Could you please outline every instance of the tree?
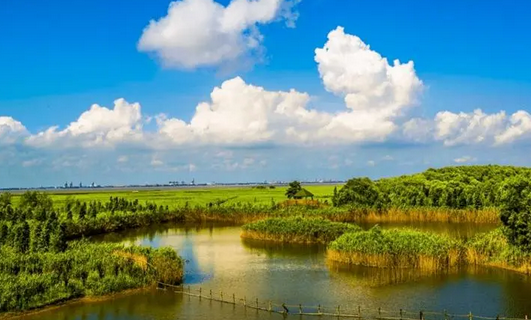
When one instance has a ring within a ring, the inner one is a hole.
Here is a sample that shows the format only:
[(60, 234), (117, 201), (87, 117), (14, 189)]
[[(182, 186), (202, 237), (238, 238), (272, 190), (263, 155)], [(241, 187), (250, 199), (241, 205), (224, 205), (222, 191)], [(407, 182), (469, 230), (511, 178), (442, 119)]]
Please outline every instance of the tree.
[(333, 191), (332, 204), (334, 207), (338, 205), (338, 195), (337, 186), (335, 186)]
[(292, 181), (294, 182), (290, 182), (285, 194), (288, 199), (292, 199), (295, 195), (296, 193), (302, 189), (300, 182), (296, 181)]
[(9, 231), (7, 224), (3, 223), (0, 223), (0, 245), (2, 245), (6, 243), (8, 239)]
[(30, 251), (33, 252), (39, 252), (40, 250), (40, 243), (39, 243), (41, 239), (42, 225), (43, 223), (36, 221), (33, 225), (32, 227), (30, 239)]
[(13, 233), (12, 244), (13, 248), (19, 252), (23, 253), (27, 252), (29, 248), (30, 236), (30, 229), (28, 224), (25, 220), (15, 225), (13, 229)]
[(61, 224), (58, 224), (53, 232), (50, 237), (50, 240), (49, 249), (54, 252), (64, 252), (66, 249), (66, 243), (65, 226), (62, 222)]
[(0, 210), (7, 208), (7, 207), (12, 205), (12, 197), (11, 193), (7, 192), (3, 192), (1, 193), (0, 194)]
[(500, 201), (501, 207), (500, 214), (500, 218), (504, 227), (504, 231), (509, 242), (517, 246), (526, 251), (531, 252), (531, 179), (521, 176), (516, 176), (506, 180), (500, 188)]
[(341, 205), (350, 204), (362, 206), (374, 206), (379, 205), (380, 192), (374, 182), (368, 178), (355, 178), (347, 181), (347, 183), (340, 190), (337, 195), (337, 205)]
[(89, 213), (88, 211), (90, 218), (96, 219), (98, 212), (97, 210), (96, 205), (94, 202), (91, 202), (89, 208)]
[(87, 212), (87, 208), (86, 203), (84, 203), (80, 206), (79, 211), (79, 220), (84, 220)]

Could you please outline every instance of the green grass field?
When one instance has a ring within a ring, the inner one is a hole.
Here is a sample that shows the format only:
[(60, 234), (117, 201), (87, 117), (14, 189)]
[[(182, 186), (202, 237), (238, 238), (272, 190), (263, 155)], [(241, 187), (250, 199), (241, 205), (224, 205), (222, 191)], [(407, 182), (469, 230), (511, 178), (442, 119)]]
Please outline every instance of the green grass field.
[[(231, 187), (225, 188), (219, 187), (206, 187), (208, 188), (196, 187), (198, 188), (174, 189), (146, 190), (122, 190), (88, 191), (82, 190), (69, 192), (62, 190), (58, 192), (49, 192), (54, 202), (55, 206), (60, 207), (68, 197), (72, 197), (81, 201), (99, 201), (106, 202), (111, 196), (116, 197), (116, 196), (131, 200), (137, 199), (141, 202), (154, 202), (158, 205), (173, 207), (182, 206), (187, 202), (192, 206), (199, 205), (203, 206), (211, 202), (229, 199), (225, 204), (238, 203), (270, 204), (272, 198), (276, 203), (286, 200), (286, 187), (277, 187), (273, 189), (258, 189), (250, 187)], [(331, 198), (335, 185), (302, 186), (315, 195), (314, 199), (319, 199), (323, 200)], [(18, 205), (20, 194), (13, 195), (13, 205)]]

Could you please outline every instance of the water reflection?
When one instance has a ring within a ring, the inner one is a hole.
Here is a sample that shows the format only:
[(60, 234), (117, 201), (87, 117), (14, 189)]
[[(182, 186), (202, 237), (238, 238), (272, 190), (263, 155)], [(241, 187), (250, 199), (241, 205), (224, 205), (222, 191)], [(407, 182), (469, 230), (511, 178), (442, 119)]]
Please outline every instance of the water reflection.
[[(283, 245), (239, 239), (240, 227), (206, 225), (202, 226), (167, 226), (102, 237), (98, 239), (130, 242), (154, 246), (169, 246), (175, 248), (189, 261), (186, 265), (185, 280), (187, 285), (205, 290), (213, 289), (217, 296), (222, 289), (227, 297), (233, 294), (239, 299), (246, 298), (249, 302), (258, 297), (262, 302), (271, 299), (277, 303), (335, 306), (339, 304), (345, 309), (356, 310), (361, 305), (364, 312), (376, 312), (379, 308), (398, 311), (402, 308), (417, 312), (422, 309), (440, 311), (446, 309), (454, 313), (466, 314), (471, 311), (478, 315), (493, 316), (500, 314), (520, 317), (531, 312), (531, 284), (528, 277), (498, 269), (478, 268), (466, 269), (450, 274), (423, 276), (407, 270), (395, 273), (379, 269), (328, 265), (325, 258), (325, 248), (321, 246)], [(27, 318), (33, 320), (37, 319), (92, 320), (151, 319), (155, 320), (178, 319), (279, 319), (278, 315), (252, 311), (208, 301), (200, 301), (167, 291), (151, 290), (106, 301), (91, 303), (78, 303)]]

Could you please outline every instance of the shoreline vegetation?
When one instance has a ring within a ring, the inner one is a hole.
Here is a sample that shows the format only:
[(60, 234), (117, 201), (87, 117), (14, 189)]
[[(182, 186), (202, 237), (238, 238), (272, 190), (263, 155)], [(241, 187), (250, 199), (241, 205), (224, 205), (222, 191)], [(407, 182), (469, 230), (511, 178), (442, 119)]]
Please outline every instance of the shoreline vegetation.
[(126, 290), (152, 286), (160, 282), (172, 284), (181, 284), (183, 276), (183, 262), (174, 250), (169, 248), (162, 248), (156, 249), (145, 247), (103, 243), (96, 244), (83, 240), (69, 243), (67, 249), (62, 252), (30, 252), (22, 255), (13, 248), (3, 246), (0, 250), (0, 282), (1, 286), (0, 295), (0, 312), (25, 311), (84, 297), (97, 297)]
[(241, 238), (248, 239), (267, 241), (307, 244), (317, 243), (324, 244), (334, 240), (346, 232), (354, 232), (362, 229), (358, 226), (346, 223), (334, 222), (321, 218), (305, 218), (301, 216), (286, 218), (270, 218), (262, 220), (242, 226)]
[[(242, 237), (286, 242), (329, 243), (329, 258), (350, 263), (400, 268), (405, 267), (431, 272), (457, 268), (463, 265), (482, 265), (499, 267), (529, 274), (531, 263), (531, 168), (487, 165), (452, 167), (428, 170), (417, 174), (377, 180), (353, 178), (338, 190), (335, 186), (303, 188), (297, 180), (282, 188), (260, 186), (237, 189), (156, 191), (64, 194), (59, 195), (30, 191), (14, 196), (5, 192), (0, 193), (0, 312), (30, 309), (85, 296), (96, 296), (145, 286), (159, 281), (170, 283), (182, 281), (182, 261), (174, 250), (144, 248), (135, 246), (127, 247), (105, 243), (95, 244), (78, 240), (86, 237), (170, 222), (217, 222), (238, 224), (252, 223), (245, 227)], [(463, 241), (435, 234), (406, 229), (361, 231), (359, 227), (346, 223), (417, 222), (486, 223), (502, 225), (498, 230)]]
[(398, 229), (382, 230), (377, 226), (369, 230), (344, 234), (334, 241), (330, 243), (327, 249), (327, 259), (348, 265), (358, 265), (372, 267), (398, 269), (406, 268), (417, 269), (423, 274), (434, 274), (442, 272), (450, 272), (464, 267), (475, 266), (484, 266), (505, 269), (527, 275), (531, 275), (531, 254), (509, 243), (500, 228), (494, 230), (490, 232), (478, 234), (468, 240), (456, 239), (443, 235), (409, 229)]

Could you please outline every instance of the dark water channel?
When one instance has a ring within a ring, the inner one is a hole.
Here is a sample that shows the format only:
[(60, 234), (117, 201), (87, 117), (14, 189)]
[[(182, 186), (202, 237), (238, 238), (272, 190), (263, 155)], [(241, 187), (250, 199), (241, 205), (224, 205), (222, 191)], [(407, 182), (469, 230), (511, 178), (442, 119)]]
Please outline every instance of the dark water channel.
[[(389, 271), (361, 267), (351, 268), (327, 264), (325, 257), (325, 248), (320, 246), (304, 246), (280, 245), (240, 240), (240, 227), (226, 226), (195, 227), (175, 226), (161, 226), (154, 228), (104, 236), (95, 240), (121, 241), (156, 247), (169, 246), (176, 248), (187, 261), (185, 283), (195, 289), (202, 288), (203, 292), (213, 289), (217, 296), (221, 290), (226, 296), (244, 298), (252, 302), (256, 297), (264, 301), (270, 299), (279, 303), (334, 306), (340, 305), (345, 309), (377, 310), (380, 306), (383, 310), (447, 310), (453, 313), (465, 314), (471, 311), (475, 314), (494, 317), (498, 314), (515, 317), (531, 314), (531, 279), (525, 276), (502, 270), (486, 268), (463, 270), (453, 274), (429, 276), (421, 276), (414, 272), (406, 272), (398, 275)], [(33, 320), (108, 320), (147, 319), (158, 320), (181, 319), (215, 320), (222, 319), (283, 319), (282, 315), (252, 310), (186, 296), (172, 292), (152, 289), (97, 302), (80, 302), (26, 317)], [(478, 231), (485, 231), (493, 226), (460, 226), (444, 224), (417, 227), (467, 237)], [(288, 319), (299, 319), (303, 317), (289, 315)]]

